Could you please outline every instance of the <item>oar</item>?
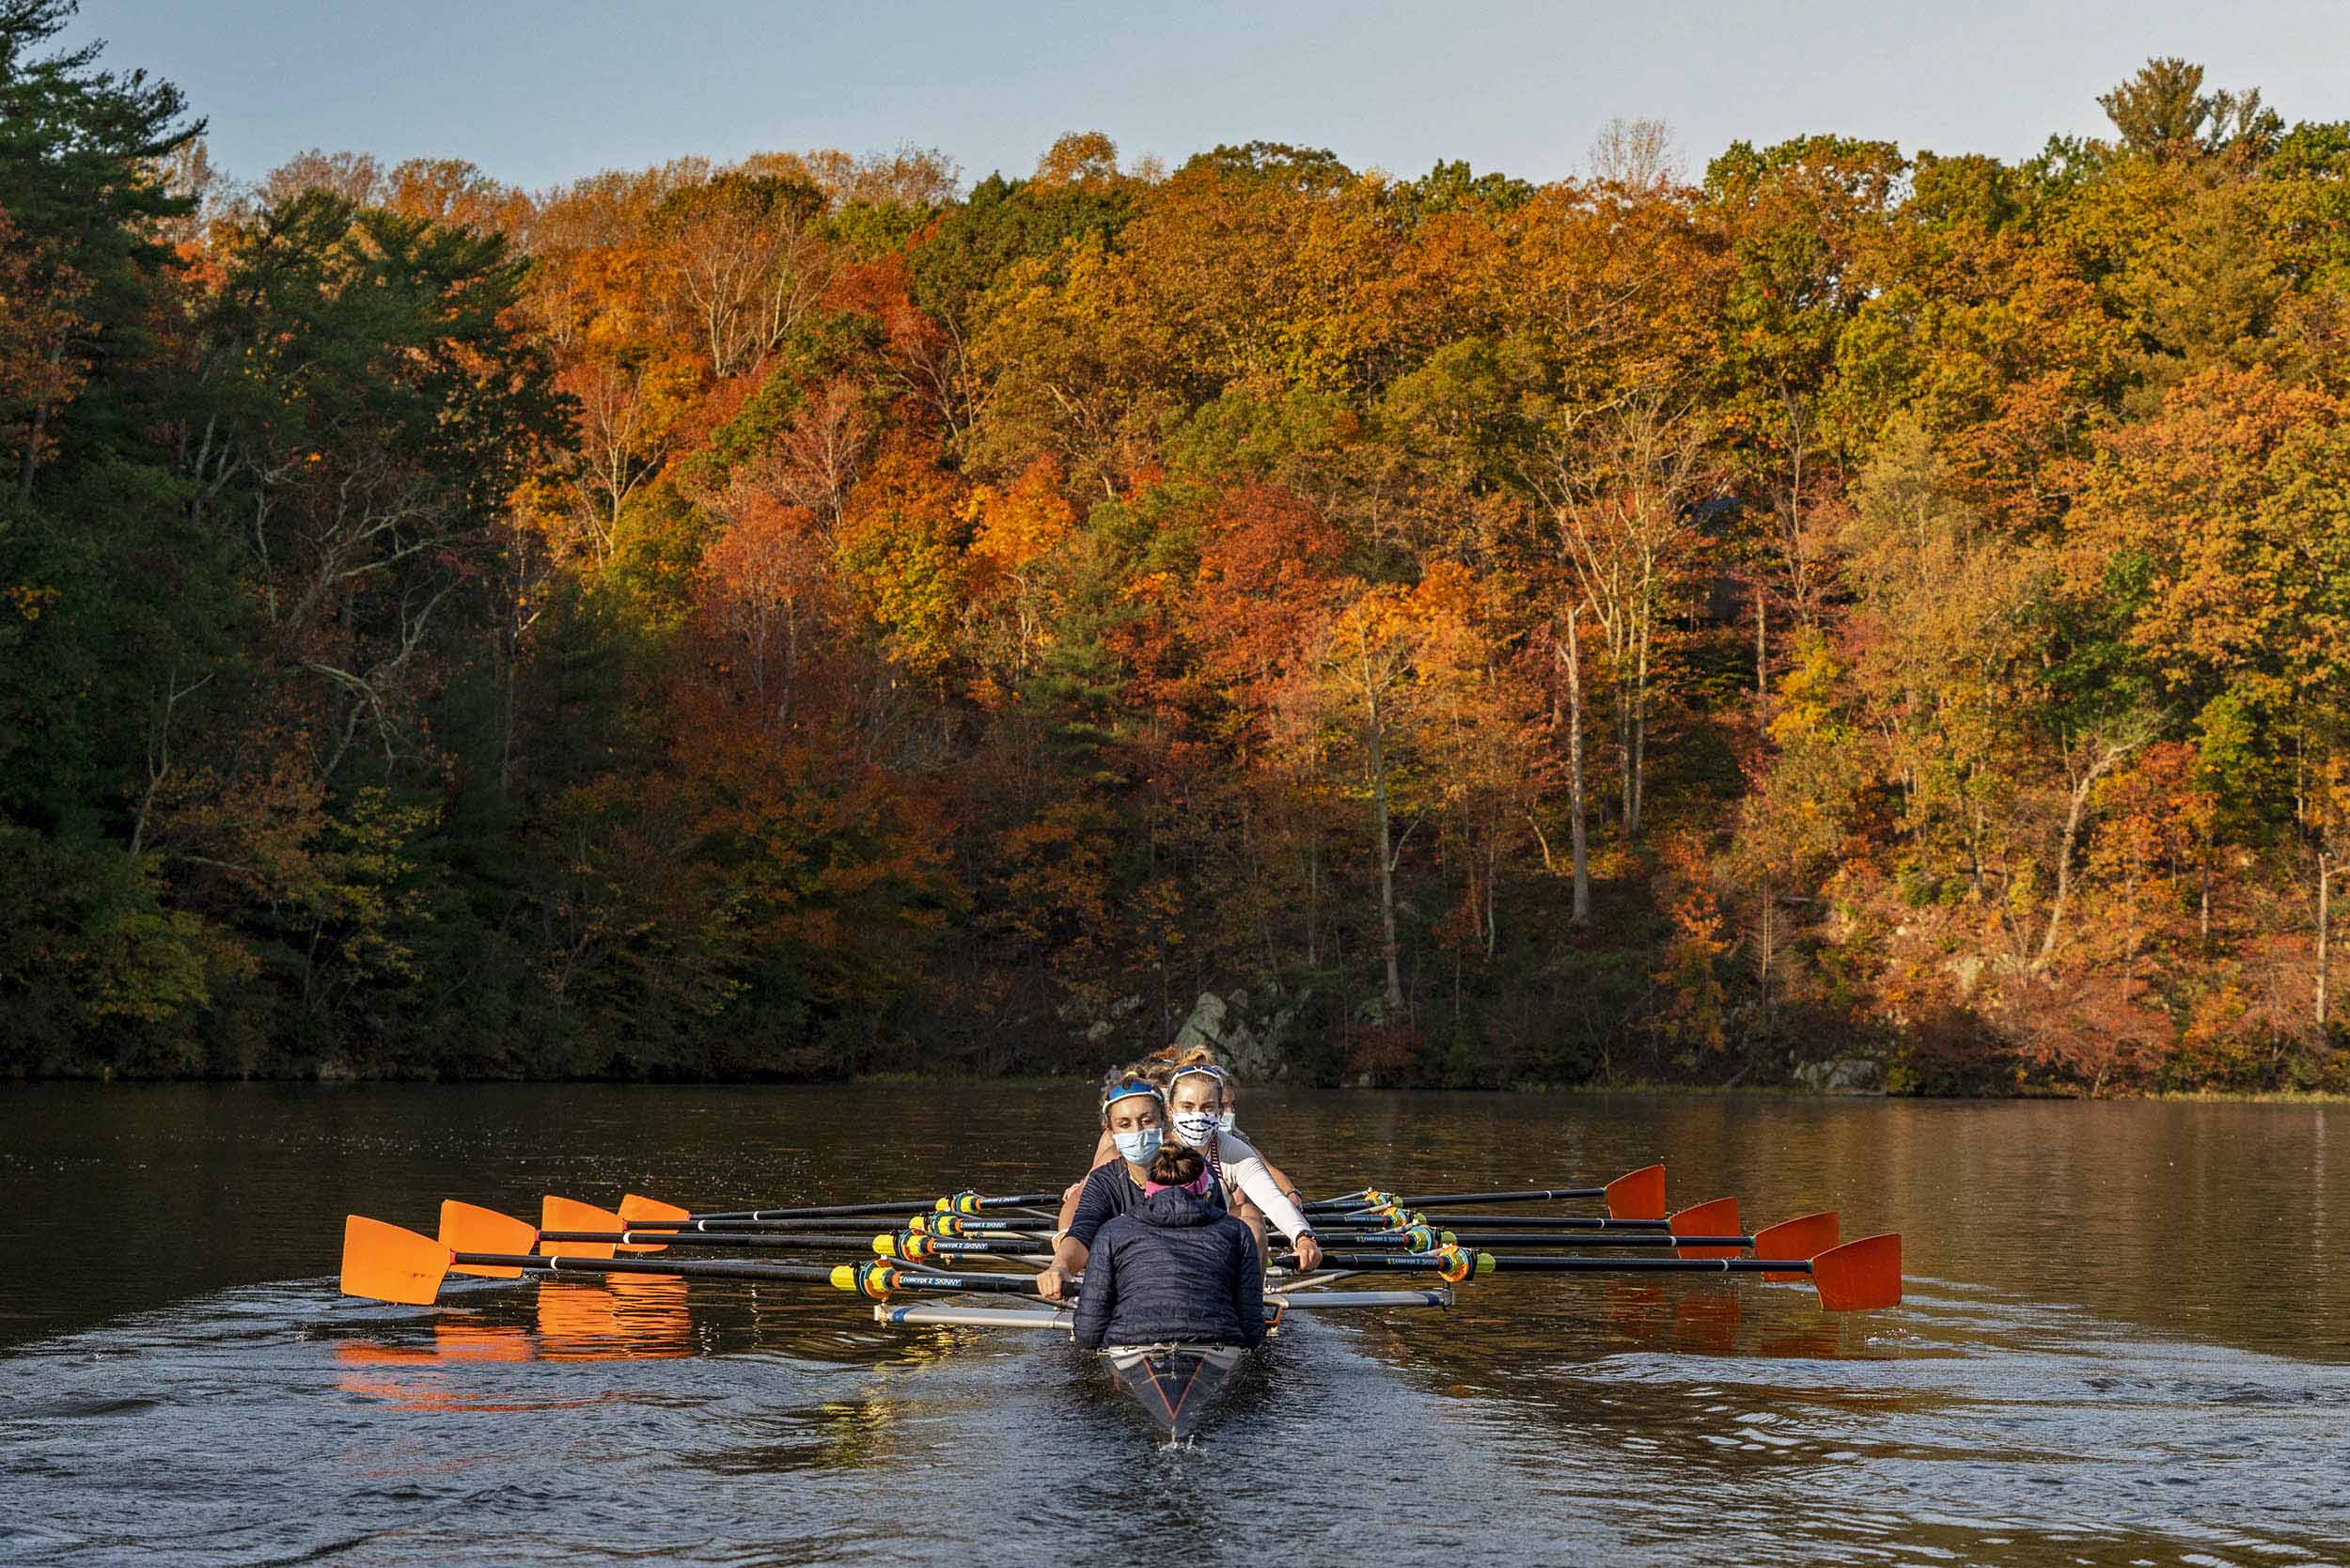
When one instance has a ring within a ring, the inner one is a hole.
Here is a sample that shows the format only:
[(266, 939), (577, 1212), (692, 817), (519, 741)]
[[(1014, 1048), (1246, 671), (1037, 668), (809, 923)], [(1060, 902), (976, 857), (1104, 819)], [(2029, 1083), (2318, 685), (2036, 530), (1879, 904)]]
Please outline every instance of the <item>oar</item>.
[(1434, 1254), (1324, 1254), (1323, 1268), (1364, 1272), (1428, 1270), (1454, 1281), (1474, 1276), (1523, 1272), (1620, 1274), (1684, 1272), (1760, 1273), (1767, 1279), (1810, 1278), (1825, 1311), (1875, 1309), (1898, 1305), (1902, 1298), (1900, 1236), (1888, 1233), (1843, 1244), (1809, 1258), (1596, 1258), (1547, 1255), (1509, 1255), (1445, 1249)]
[(1449, 1245), (1471, 1248), (1499, 1247), (1554, 1247), (1582, 1248), (1671, 1247), (1683, 1258), (1731, 1257), (1748, 1247), (1768, 1256), (1811, 1256), (1839, 1244), (1839, 1220), (1833, 1211), (1807, 1215), (1750, 1234), (1738, 1233), (1737, 1201), (1726, 1198), (1675, 1214), (1665, 1230), (1607, 1232), (1573, 1231), (1551, 1234), (1506, 1231), (1481, 1233), (1418, 1226), (1397, 1231), (1345, 1237), (1344, 1246), (1397, 1248), (1411, 1253), (1431, 1253)]
[(1435, 1203), (1544, 1201), (1555, 1200), (1605, 1200), (1611, 1219), (1660, 1219), (1665, 1217), (1665, 1167), (1659, 1164), (1630, 1172), (1602, 1186), (1517, 1190), (1498, 1192), (1394, 1196), (1371, 1189), (1341, 1199), (1320, 1200), (1306, 1206), (1309, 1214), (1395, 1213)]
[(1395, 1210), (1381, 1210), (1339, 1216), (1319, 1215), (1311, 1216), (1318, 1230), (1335, 1224), (1345, 1228), (1395, 1229), (1399, 1223), (1507, 1230), (1663, 1231), (1668, 1228), (1667, 1218), (1622, 1219), (1585, 1215), (1475, 1214)]
[[(617, 1212), (626, 1224), (639, 1232), (666, 1229), (704, 1233), (743, 1233), (837, 1230), (844, 1216), (750, 1219), (694, 1218), (682, 1208), (635, 1194), (624, 1196)], [(959, 1238), (997, 1234), (1058, 1239), (1049, 1217), (1026, 1218), (986, 1217), (932, 1210), (905, 1217), (905, 1230)]]
[[(853, 1253), (878, 1253), (885, 1258), (1017, 1258), (1025, 1262), (1049, 1257), (1038, 1246), (1051, 1246), (1052, 1231), (1042, 1242), (1035, 1236), (998, 1236), (989, 1241), (950, 1241), (911, 1231), (822, 1235), (812, 1231), (714, 1231), (595, 1227), (591, 1230), (536, 1230), (494, 1209), (444, 1198), (438, 1243), (461, 1253), (565, 1253), (572, 1258), (610, 1258), (614, 1250), (666, 1250), (671, 1246), (745, 1246), (780, 1250), (849, 1250)], [(604, 1211), (547, 1193), (546, 1209), (572, 1223)], [(463, 1266), (460, 1274), (489, 1274), (489, 1270)]]
[[(629, 1216), (638, 1228), (660, 1228), (665, 1221), (681, 1226), (699, 1221), (727, 1220), (765, 1222), (775, 1220), (948, 1213), (976, 1215), (981, 1211), (1058, 1206), (1063, 1198), (1061, 1192), (996, 1196), (966, 1191), (932, 1200), (879, 1201), (849, 1204), (728, 1211), (682, 1211), (666, 1204), (658, 1207), (671, 1212), (659, 1214), (640, 1210)], [(623, 1212), (630, 1208), (629, 1200), (624, 1200)], [(651, 1200), (638, 1200), (649, 1207)]]
[(458, 1252), (427, 1236), (354, 1214), (347, 1217), (340, 1278), (343, 1294), (410, 1305), (432, 1305), (448, 1272), (520, 1278), (523, 1274), (604, 1276), (626, 1275), (758, 1281), (819, 1282), (880, 1300), (896, 1291), (1034, 1294), (1034, 1277), (1007, 1274), (951, 1276), (912, 1273), (883, 1260), (834, 1266), (748, 1262), (601, 1258), (525, 1253)]
[[(948, 1242), (916, 1232), (822, 1234), (813, 1232), (643, 1231), (626, 1228), (570, 1230), (534, 1229), (520, 1220), (477, 1205), (444, 1200), (437, 1240), (454, 1251), (479, 1254), (525, 1252), (583, 1257), (610, 1257), (616, 1249), (656, 1251), (674, 1246), (699, 1247), (868, 1252), (904, 1259), (964, 1256), (1042, 1257), (1036, 1239), (1007, 1237), (992, 1242)], [(602, 1215), (587, 1205), (550, 1196), (547, 1202), (576, 1222), (580, 1214)]]
[[(632, 1193), (624, 1197), (614, 1218), (647, 1242), (666, 1229), (678, 1245), (699, 1245), (696, 1237), (739, 1234), (794, 1234), (835, 1231), (851, 1216), (755, 1220), (690, 1218), (684, 1209)], [(904, 1229), (897, 1234), (925, 1233), (952, 1238), (1000, 1237), (1014, 1245), (999, 1249), (1010, 1255), (1042, 1245), (1048, 1247), (1060, 1236), (1049, 1218), (1018, 1219), (988, 1218), (935, 1211), (905, 1216)], [(904, 1257), (954, 1255), (968, 1248), (944, 1248), (932, 1252), (915, 1245), (893, 1255)], [(810, 1236), (818, 1244), (841, 1240), (838, 1234)], [(880, 1250), (879, 1238), (871, 1238), (874, 1250)]]
[(1387, 1210), (1339, 1215), (1316, 1214), (1310, 1217), (1318, 1231), (1337, 1227), (1375, 1231), (1382, 1229), (1396, 1229), (1399, 1218), (1409, 1224), (1494, 1229), (1606, 1231), (1660, 1232), (1669, 1228), (1668, 1219), (1622, 1219), (1588, 1215), (1452, 1214), (1406, 1211), (1391, 1216)]

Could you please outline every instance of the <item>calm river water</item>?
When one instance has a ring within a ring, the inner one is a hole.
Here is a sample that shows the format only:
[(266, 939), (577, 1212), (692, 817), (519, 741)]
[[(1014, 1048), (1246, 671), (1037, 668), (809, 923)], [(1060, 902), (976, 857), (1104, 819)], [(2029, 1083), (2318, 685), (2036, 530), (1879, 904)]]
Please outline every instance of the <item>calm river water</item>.
[(1735, 1193), (1750, 1225), (1834, 1206), (1847, 1234), (1905, 1233), (1909, 1299), (1899, 1310), (1831, 1320), (1803, 1286), (1524, 1276), (1471, 1282), (1455, 1309), (1292, 1320), (1194, 1447), (1165, 1448), (1079, 1352), (1033, 1333), (882, 1329), (864, 1305), (825, 1290), (655, 1281), (460, 1286), (431, 1310), (341, 1299), (332, 1278), (347, 1210), (427, 1230), (451, 1195), (532, 1217), (543, 1190), (610, 1203), (628, 1188), (708, 1207), (1057, 1186), (1078, 1172), (1092, 1137), (1087, 1089), (948, 1085), (799, 1089), (36, 1087), (0, 1090), (0, 1560), (36, 1563), (1100, 1562), (1175, 1553), (1190, 1563), (2350, 1563), (2350, 1152), (2344, 1107), (1251, 1093), (1242, 1123), (1308, 1189), (1508, 1187), (1599, 1179), (1662, 1158), (1676, 1205)]

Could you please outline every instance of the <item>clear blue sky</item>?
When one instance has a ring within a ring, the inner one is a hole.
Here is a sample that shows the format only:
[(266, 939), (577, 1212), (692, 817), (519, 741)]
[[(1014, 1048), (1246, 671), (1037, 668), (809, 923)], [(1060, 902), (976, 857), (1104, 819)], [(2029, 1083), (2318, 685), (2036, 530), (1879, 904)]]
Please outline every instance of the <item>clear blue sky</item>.
[(1329, 147), (1349, 164), (1415, 176), (1446, 157), (1539, 180), (1580, 169), (1596, 131), (1616, 116), (1666, 119), (1696, 170), (1732, 138), (1766, 142), (1814, 130), (1894, 138), (1906, 149), (2029, 155), (2052, 133), (2100, 130), (2095, 96), (2153, 55), (2180, 55), (2208, 65), (2210, 86), (2259, 86), (2287, 119), (2350, 118), (2350, 4), (2342, 0), (1653, 0), (1598, 4), (1496, 0), (1282, 4), (849, 0), (819, 5), (586, 0), (86, 0), (73, 38), (106, 38), (112, 66), (140, 66), (180, 83), (210, 123), (215, 165), (254, 179), (304, 148), (469, 157), (497, 178), (531, 187), (693, 152), (724, 160), (762, 149), (937, 147), (958, 159), (967, 177), (1024, 173), (1062, 130), (1105, 129), (1128, 156), (1155, 152), (1171, 163), (1219, 142), (1261, 138)]

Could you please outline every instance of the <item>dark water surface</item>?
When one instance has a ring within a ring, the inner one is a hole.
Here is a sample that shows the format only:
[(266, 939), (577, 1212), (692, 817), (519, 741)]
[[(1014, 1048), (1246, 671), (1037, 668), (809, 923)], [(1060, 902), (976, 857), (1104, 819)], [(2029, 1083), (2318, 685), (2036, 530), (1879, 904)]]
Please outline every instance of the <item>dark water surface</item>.
[(1661, 1157), (1676, 1205), (1734, 1192), (1750, 1225), (1834, 1206), (1848, 1237), (1895, 1228), (1906, 1236), (1909, 1300), (1899, 1310), (1831, 1320), (1801, 1285), (1526, 1277), (1472, 1281), (1452, 1311), (1335, 1314), (1292, 1325), (1243, 1374), (1196, 1447), (1163, 1448), (1088, 1357), (1034, 1333), (881, 1328), (866, 1305), (823, 1289), (654, 1281), (455, 1286), (432, 1310), (341, 1299), (331, 1278), (347, 1210), (431, 1231), (441, 1197), (463, 1197), (531, 1217), (544, 1190), (608, 1203), (628, 1188), (708, 1207), (1055, 1186), (1077, 1174), (1092, 1135), (1087, 1090), (954, 1086), (812, 1089), (12, 1087), (0, 1098), (0, 1560), (48, 1563), (1072, 1562), (1180, 1554), (1188, 1562), (2350, 1563), (2350, 1153), (2342, 1107), (1251, 1093), (1242, 1123), (1308, 1190), (1507, 1186), (1601, 1179)]

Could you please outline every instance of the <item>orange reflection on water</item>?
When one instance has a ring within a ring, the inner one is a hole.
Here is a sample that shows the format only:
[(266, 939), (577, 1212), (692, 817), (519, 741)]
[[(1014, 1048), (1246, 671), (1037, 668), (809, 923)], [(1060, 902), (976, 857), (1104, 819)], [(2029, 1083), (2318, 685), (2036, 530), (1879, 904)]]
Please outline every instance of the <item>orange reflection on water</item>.
[(1735, 1291), (1715, 1288), (1684, 1291), (1672, 1305), (1672, 1342), (1676, 1348), (1706, 1355), (1726, 1356), (1735, 1353), (1742, 1298)]
[(563, 1399), (517, 1399), (511, 1387), (484, 1389), (466, 1386), (458, 1375), (468, 1365), (551, 1360), (603, 1360), (683, 1357), (695, 1352), (685, 1282), (673, 1278), (615, 1278), (605, 1285), (550, 1280), (536, 1288), (536, 1332), (511, 1322), (490, 1321), (468, 1314), (446, 1314), (434, 1319), (431, 1343), (392, 1344), (352, 1341), (336, 1346), (335, 1357), (342, 1372), (337, 1386), (345, 1391), (415, 1410), (514, 1411), (567, 1409), (605, 1403), (616, 1394)]
[(515, 1399), (510, 1388), (480, 1390), (462, 1386), (454, 1372), (465, 1364), (526, 1362), (537, 1355), (530, 1334), (519, 1326), (460, 1317), (435, 1320), (431, 1344), (396, 1345), (353, 1341), (337, 1346), (336, 1360), (344, 1370), (337, 1384), (341, 1390), (412, 1410), (514, 1412), (576, 1408), (605, 1402), (606, 1396), (554, 1400)]
[(680, 1278), (611, 1277), (600, 1285), (551, 1280), (540, 1285), (537, 1304), (539, 1355), (551, 1359), (623, 1359), (677, 1358), (693, 1355), (695, 1347), (686, 1282)]

